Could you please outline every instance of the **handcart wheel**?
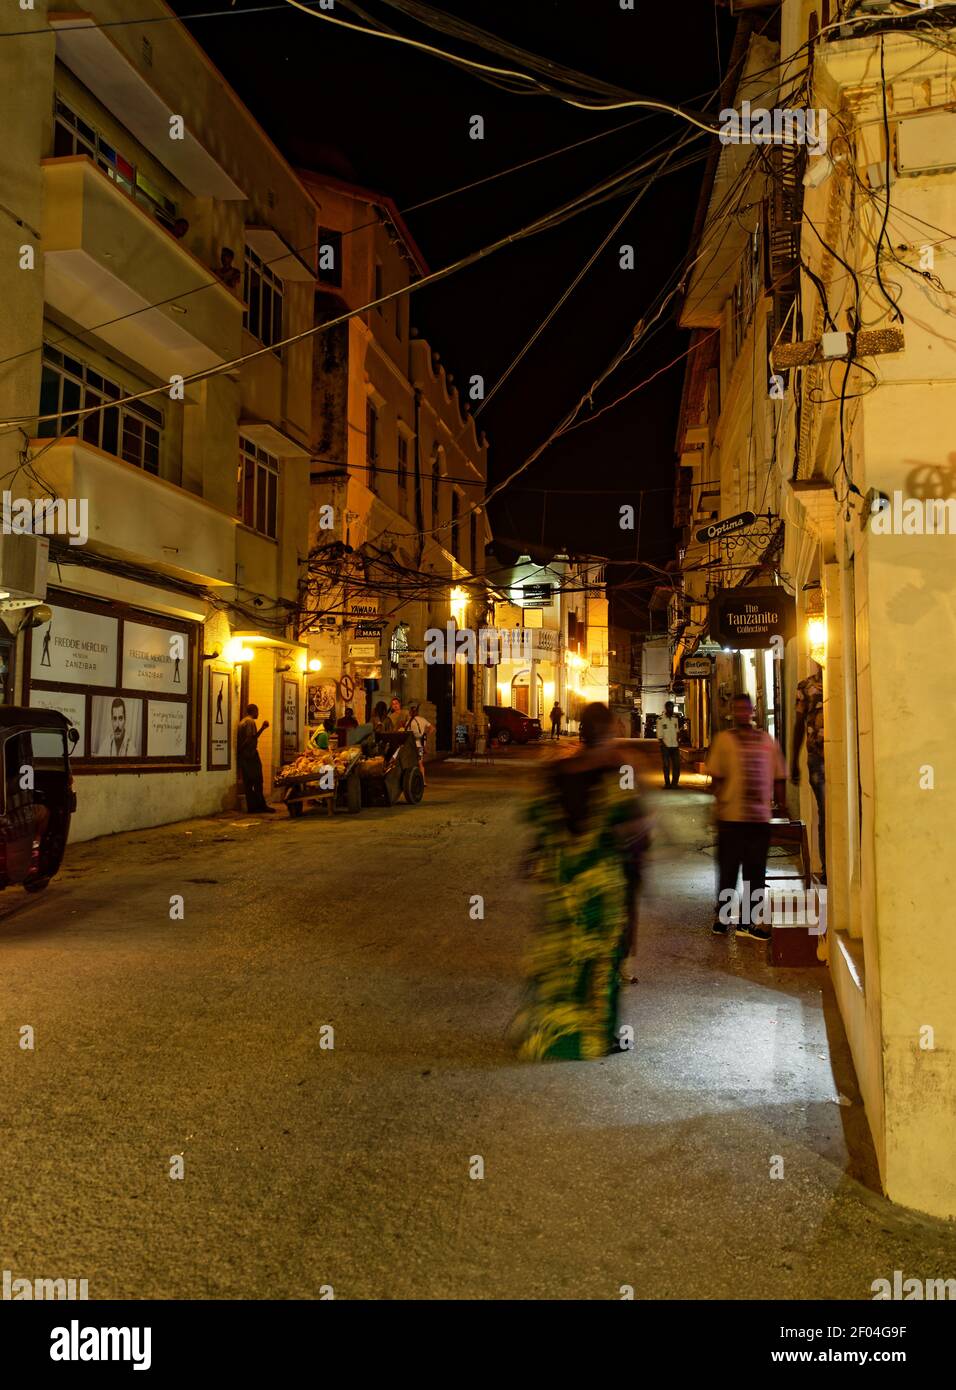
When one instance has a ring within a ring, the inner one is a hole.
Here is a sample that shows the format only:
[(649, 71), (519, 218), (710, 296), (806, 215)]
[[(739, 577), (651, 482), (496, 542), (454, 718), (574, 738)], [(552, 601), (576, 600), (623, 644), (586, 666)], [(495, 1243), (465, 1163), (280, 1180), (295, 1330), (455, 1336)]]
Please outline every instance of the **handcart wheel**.
[(420, 769), (416, 766), (404, 771), (402, 782), (402, 790), (406, 800), (411, 804), (419, 804), (423, 798), (425, 786), (424, 778)]

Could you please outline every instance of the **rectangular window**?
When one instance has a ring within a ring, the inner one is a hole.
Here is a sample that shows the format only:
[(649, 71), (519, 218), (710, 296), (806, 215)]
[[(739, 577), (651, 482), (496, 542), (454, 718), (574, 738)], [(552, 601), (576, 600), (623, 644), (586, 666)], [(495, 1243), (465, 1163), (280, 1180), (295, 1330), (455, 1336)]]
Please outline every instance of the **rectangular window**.
[(237, 512), (242, 522), (250, 528), (271, 539), (277, 538), (278, 460), (245, 437), (239, 435), (240, 455), (237, 485)]
[[(162, 412), (146, 401), (136, 401), (117, 406), (105, 404), (129, 393), (85, 364), (44, 344), (39, 415), (59, 414), (61, 419), (38, 422), (37, 437), (55, 438), (73, 433), (90, 444), (158, 476), (160, 471), (160, 454), (164, 418)], [(82, 418), (69, 412), (90, 409), (96, 412)]]
[[(264, 346), (272, 346), (282, 339), (283, 283), (260, 258), (252, 248), (247, 246), (244, 253), (243, 296), (246, 306), (243, 316), (243, 327)], [(276, 355), (280, 355), (280, 349), (275, 348)]]
[(54, 122), (54, 158), (80, 154), (90, 157), (124, 193), (142, 206), (167, 229), (171, 229), (178, 216), (178, 205), (121, 153), (114, 149), (102, 135), (78, 116), (58, 95), (55, 99)]
[(459, 495), (453, 488), (451, 498), (451, 549), (453, 557), (458, 561), (460, 557), (459, 519)]
[(470, 540), (471, 570), (473, 574), (478, 574), (480, 570), (478, 554), (478, 520), (476, 511), (470, 514)]
[(318, 234), (318, 250), (317, 265), (319, 282), (341, 287), (343, 274), (342, 255), (342, 233), (326, 228), (320, 228)]
[(378, 457), (378, 413), (374, 403), (367, 401), (366, 430), (367, 482), (370, 488), (374, 488), (376, 477), (376, 465)]
[(397, 480), (400, 491), (404, 494), (407, 488), (408, 474), (408, 440), (405, 435), (399, 434), (397, 442)]

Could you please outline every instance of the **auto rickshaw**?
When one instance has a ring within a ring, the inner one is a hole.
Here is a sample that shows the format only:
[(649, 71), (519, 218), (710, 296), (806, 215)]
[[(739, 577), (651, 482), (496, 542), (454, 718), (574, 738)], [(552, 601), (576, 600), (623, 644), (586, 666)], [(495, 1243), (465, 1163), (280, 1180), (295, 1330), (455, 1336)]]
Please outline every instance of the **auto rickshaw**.
[(71, 817), (77, 806), (68, 757), (78, 739), (78, 731), (61, 712), (36, 708), (0, 706), (0, 746), (2, 750), (2, 777), (0, 781), (0, 889), (22, 882), (26, 891), (37, 892), (45, 888), (60, 867), (67, 842)]

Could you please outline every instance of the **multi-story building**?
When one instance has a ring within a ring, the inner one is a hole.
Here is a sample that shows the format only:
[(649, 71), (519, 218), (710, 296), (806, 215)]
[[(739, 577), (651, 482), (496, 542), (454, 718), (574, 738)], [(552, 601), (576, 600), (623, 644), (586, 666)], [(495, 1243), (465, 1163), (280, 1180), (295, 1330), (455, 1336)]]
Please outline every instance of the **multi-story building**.
[(497, 668), (495, 683), (497, 699), (488, 702), (509, 706), (546, 721), (555, 700), (561, 706), (567, 724), (576, 729), (586, 703), (608, 701), (608, 601), (606, 596), (604, 567), (599, 563), (574, 559), (559, 553), (546, 565), (521, 555), (512, 569), (501, 574), (498, 582), (505, 598), (495, 606), (495, 623), (500, 632), (516, 631), (525, 634), (523, 642), (515, 643)]
[[(688, 619), (679, 653), (720, 648), (706, 689), (714, 721), (735, 685), (755, 695), (762, 722), (791, 750), (795, 686), (818, 662), (823, 672), (829, 968), (857, 1070), (886, 1192), (898, 1202), (941, 1216), (956, 1216), (956, 1051), (951, 1047), (956, 946), (950, 924), (954, 881), (946, 828), (956, 813), (948, 724), (953, 662), (942, 637), (952, 624), (956, 497), (951, 432), (956, 420), (956, 375), (951, 352), (954, 275), (949, 239), (956, 219), (956, 133), (949, 109), (956, 73), (954, 8), (785, 0), (777, 4), (741, 6), (735, 89), (724, 94), (725, 109), (776, 112), (781, 133), (762, 143), (743, 139), (715, 148), (692, 253), (681, 322), (694, 331), (681, 426), (679, 477)], [(804, 774), (797, 800), (815, 845), (815, 806)]]
[(428, 268), (390, 198), (324, 175), (302, 173), (320, 220), (316, 325), (342, 319), (314, 338), (309, 603), (315, 614), (309, 630), (310, 649), (322, 670), (310, 679), (309, 716), (314, 722), (350, 705), (363, 721), (378, 701), (396, 695), (404, 706), (416, 701), (435, 725), (437, 747), (452, 748), (456, 727), (480, 724), (481, 693), (475, 663), (426, 661), (426, 632), (482, 626), (485, 614), (484, 557), (490, 534), (482, 504), (487, 474), (487, 440), (477, 431), (470, 404), (429, 346), (409, 325), (409, 288)]
[(11, 498), (69, 499), (89, 516), (85, 545), (52, 535), (47, 616), (33, 607), (33, 627), (5, 616), (6, 699), (60, 709), (76, 723), (77, 837), (174, 820), (235, 804), (235, 729), (240, 706), (252, 699), (271, 726), (259, 741), (266, 777), (301, 740), (307, 649), (297, 638), (300, 568), (308, 547), (309, 461), (312, 424), (312, 343), (280, 344), (313, 325), (318, 210), (308, 191), (180, 23), (159, 0), (141, 0), (134, 23), (120, 0), (95, 0), (75, 10), (38, 3), (11, 9), (0, 57), (5, 179), (0, 230), (0, 406), (2, 469)]

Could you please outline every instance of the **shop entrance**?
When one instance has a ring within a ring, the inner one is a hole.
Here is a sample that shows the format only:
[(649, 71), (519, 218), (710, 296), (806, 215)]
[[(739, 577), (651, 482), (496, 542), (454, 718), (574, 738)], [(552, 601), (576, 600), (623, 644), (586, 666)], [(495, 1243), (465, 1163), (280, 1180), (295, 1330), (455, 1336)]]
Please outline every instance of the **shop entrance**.
[(539, 673), (536, 677), (536, 708), (530, 709), (529, 692), (529, 672), (525, 671), (518, 674), (512, 681), (512, 706), (520, 712), (533, 718), (542, 718), (544, 684), (543, 678)]
[(445, 751), (450, 750), (452, 745), (453, 698), (453, 688), (454, 666), (450, 664), (436, 663), (427, 665), (427, 699), (435, 706), (436, 748)]

